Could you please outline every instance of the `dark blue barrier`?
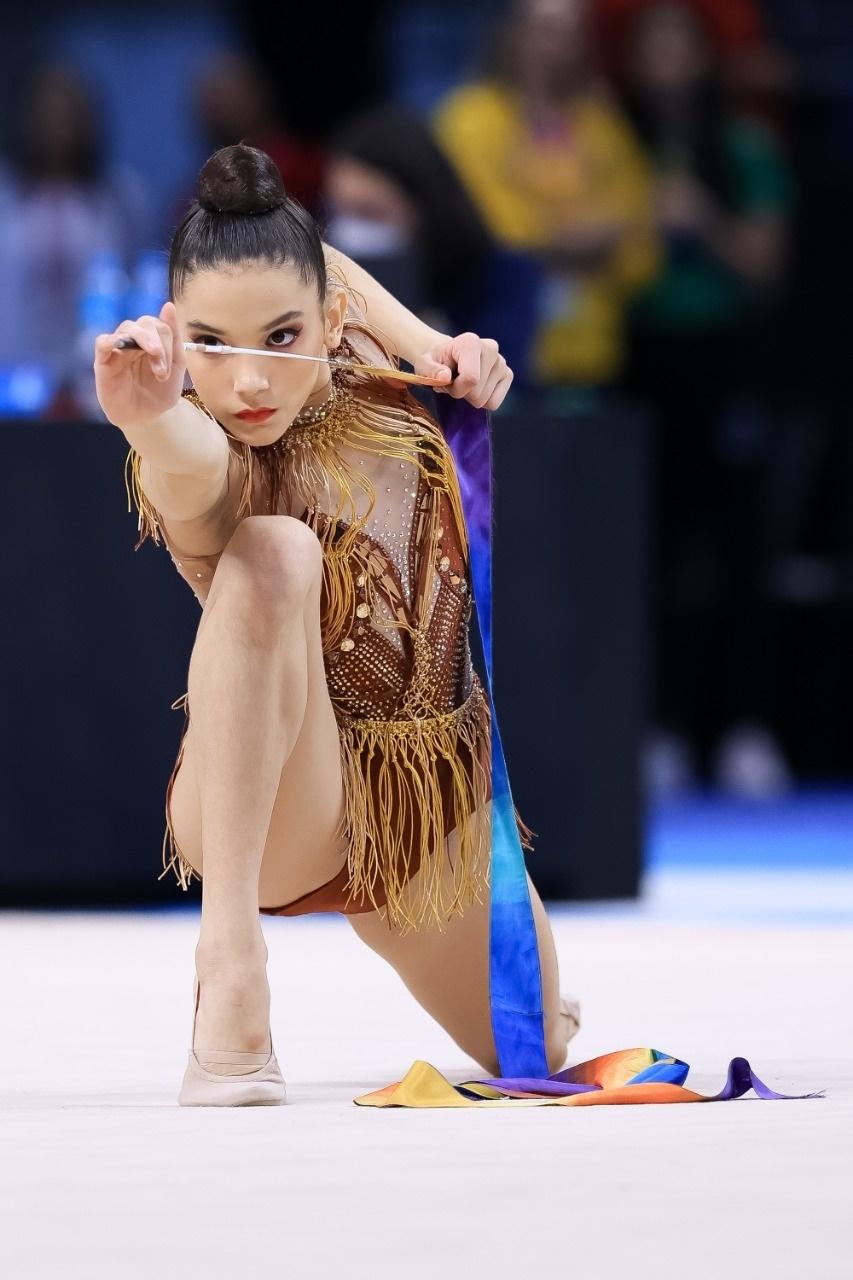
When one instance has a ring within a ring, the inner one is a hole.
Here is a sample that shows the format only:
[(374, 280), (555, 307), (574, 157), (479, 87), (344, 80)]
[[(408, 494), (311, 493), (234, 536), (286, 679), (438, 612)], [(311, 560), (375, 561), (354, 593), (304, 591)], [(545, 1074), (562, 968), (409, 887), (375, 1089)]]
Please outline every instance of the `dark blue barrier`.
[[(136, 518), (128, 513), (123, 474), (126, 445), (118, 430), (103, 423), (2, 425), (5, 497), (0, 510), (0, 670), (0, 904), (61, 905), (188, 902), (199, 892), (181, 893), (170, 874), (159, 882), (165, 786), (176, 754), (184, 714), (169, 707), (186, 689), (187, 664), (201, 610), (164, 550), (147, 543), (135, 554)], [(637, 763), (645, 673), (646, 429), (634, 418), (544, 419), (518, 411), (495, 418), (495, 691), (515, 799), (524, 818), (539, 834), (530, 868), (542, 895), (553, 897), (625, 896), (636, 890), (640, 853), (640, 814)]]

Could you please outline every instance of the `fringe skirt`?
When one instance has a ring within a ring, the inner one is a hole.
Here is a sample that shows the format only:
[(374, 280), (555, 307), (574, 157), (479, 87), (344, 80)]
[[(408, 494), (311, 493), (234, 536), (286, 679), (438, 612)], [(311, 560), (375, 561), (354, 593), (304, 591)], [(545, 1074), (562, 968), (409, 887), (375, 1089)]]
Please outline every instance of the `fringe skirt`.
[[(346, 867), (331, 881), (284, 906), (260, 908), (263, 914), (294, 915), (317, 911), (360, 913), (385, 908), (389, 925), (402, 932), (441, 925), (473, 901), (480, 901), (489, 879), (490, 825), (483, 816), (491, 797), (490, 708), (477, 672), (469, 696), (458, 708), (444, 714), (412, 720), (379, 720), (338, 717), (345, 804), (338, 834), (344, 836), (349, 852)], [(186, 693), (172, 707), (184, 706), (187, 721), (166, 793), (166, 829), (163, 842), (163, 876), (171, 867), (184, 890), (197, 873), (181, 854), (174, 836), (170, 810), (171, 793), (182, 759), (189, 717)], [(523, 845), (530, 849), (532, 833), (515, 813)], [(448, 836), (458, 830), (456, 849), (451, 858)], [(416, 886), (409, 885), (418, 872)]]

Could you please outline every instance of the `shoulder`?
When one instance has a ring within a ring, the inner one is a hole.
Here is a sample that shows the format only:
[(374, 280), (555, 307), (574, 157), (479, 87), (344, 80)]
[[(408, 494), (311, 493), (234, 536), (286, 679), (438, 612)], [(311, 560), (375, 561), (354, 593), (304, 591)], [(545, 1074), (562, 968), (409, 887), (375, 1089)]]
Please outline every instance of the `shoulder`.
[(496, 82), (485, 80), (461, 84), (443, 98), (434, 113), (433, 123), (440, 136), (459, 130), (472, 131), (497, 129), (511, 121), (514, 116), (511, 95)]

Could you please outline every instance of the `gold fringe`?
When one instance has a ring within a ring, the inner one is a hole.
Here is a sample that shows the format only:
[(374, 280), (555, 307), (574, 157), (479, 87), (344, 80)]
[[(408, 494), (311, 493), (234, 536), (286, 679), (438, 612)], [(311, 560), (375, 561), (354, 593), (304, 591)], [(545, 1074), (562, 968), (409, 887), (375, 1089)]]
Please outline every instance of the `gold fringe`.
[[(490, 824), (482, 819), (491, 794), (491, 780), (487, 765), (490, 722), (488, 703), (477, 678), (469, 698), (453, 712), (417, 720), (381, 720), (351, 719), (339, 724), (346, 807), (338, 832), (347, 839), (350, 898), (370, 901), (374, 909), (381, 909), (377, 888), (383, 889), (388, 922), (402, 934), (425, 927), (439, 927), (473, 901), (482, 902), (481, 891), (488, 885)], [(435, 764), (445, 760), (452, 771), (452, 794), (459, 844), (455, 862), (449, 863), (441, 790)], [(462, 763), (459, 748), (466, 748), (473, 765), (470, 771)], [(407, 887), (414, 873), (419, 877), (416, 898)], [(406, 838), (413, 829), (421, 833), (414, 848)], [(452, 871), (452, 887), (448, 890), (447, 868)]]
[[(374, 909), (382, 908), (375, 890), (382, 885), (388, 921), (404, 935), (414, 929), (442, 925), (471, 902), (482, 902), (481, 891), (489, 884), (489, 844), (492, 828), (481, 819), (491, 799), (491, 772), (482, 762), (490, 760), (490, 710), (480, 680), (477, 676), (470, 697), (455, 711), (417, 721), (344, 719), (339, 725), (345, 809), (336, 834), (347, 839), (350, 898), (369, 899)], [(161, 879), (172, 869), (182, 891), (200, 876), (180, 851), (173, 828), (170, 809), (173, 786), (182, 762), (189, 720), (187, 692), (172, 704), (173, 711), (183, 706), (186, 718), (177, 756), (166, 790)], [(449, 762), (453, 777), (452, 802), (459, 842), (450, 897), (446, 891), (445, 863), (446, 843), (442, 798), (434, 766), (439, 758)], [(416, 816), (421, 840), (416, 849), (403, 841), (407, 826)], [(415, 901), (407, 887), (416, 858), (420, 875), (419, 893)], [(531, 833), (514, 809), (522, 845), (532, 850)], [(472, 775), (460, 764), (460, 746), (467, 748), (473, 763)]]
[[(462, 554), (467, 562), (468, 541), (458, 480), (452, 454), (439, 426), (406, 388), (392, 387), (376, 378), (339, 369), (332, 371), (338, 401), (327, 419), (315, 424), (292, 425), (278, 442), (268, 447), (254, 447), (229, 435), (230, 445), (244, 461), (237, 517), (254, 513), (256, 471), (261, 471), (268, 495), (267, 514), (278, 512), (283, 498), (286, 510), (297, 512), (301, 504), (308, 509), (306, 521), (323, 545), (325, 610), (321, 622), (325, 654), (335, 651), (349, 631), (356, 602), (355, 577), (366, 566), (370, 554), (360, 543), (359, 534), (375, 506), (376, 496), (372, 482), (340, 452), (341, 445), (368, 454), (377, 454), (414, 464), (427, 480), (433, 500), (429, 511), (420, 517), (430, 522), (421, 563), (424, 574), (431, 573), (438, 541), (438, 497), (442, 492), (448, 496)], [(431, 602), (429, 590), (419, 598), (419, 625), (424, 625)], [(334, 510), (328, 515), (317, 506), (318, 494), (327, 493)], [(355, 352), (345, 339), (338, 350), (346, 355)], [(204, 409), (194, 390), (183, 393)], [(366, 505), (361, 515), (357, 514), (360, 496)]]
[[(337, 401), (327, 418), (311, 424), (293, 424), (277, 444), (256, 449), (223, 430), (243, 463), (237, 518), (254, 513), (255, 479), (259, 470), (269, 495), (268, 513), (278, 512), (282, 495), (288, 510), (298, 513), (300, 501), (307, 509), (306, 520), (323, 545), (324, 611), (320, 624), (325, 656), (336, 650), (351, 627), (356, 601), (355, 578), (373, 554), (357, 537), (376, 503), (371, 481), (339, 451), (340, 445), (413, 463), (427, 482), (428, 499), (417, 513), (413, 535), (420, 550), (415, 626), (400, 618), (395, 624), (411, 633), (414, 659), (411, 682), (397, 720), (356, 719), (337, 708), (345, 797), (340, 833), (349, 841), (350, 894), (379, 906), (375, 889), (381, 884), (389, 922), (402, 932), (444, 922), (479, 897), (489, 877), (488, 824), (478, 819), (491, 794), (488, 745), (490, 718), (488, 701), (477, 676), (470, 697), (458, 709), (440, 714), (431, 697), (431, 653), (426, 634), (431, 602), (430, 581), (437, 557), (441, 494), (448, 498), (463, 559), (468, 564), (468, 537), (453, 455), (437, 423), (406, 387), (347, 370), (332, 371)], [(349, 320), (337, 354), (397, 365), (398, 358), (382, 335), (357, 316)], [(131, 448), (124, 471), (129, 510), (134, 499), (139, 512), (137, 549), (148, 536), (159, 545), (162, 519), (142, 489), (139, 455)], [(183, 704), (187, 720), (167, 792), (162, 878), (171, 867), (184, 891), (196, 873), (177, 847), (169, 810), (173, 784), (183, 757), (189, 713), (186, 694), (172, 706)], [(450, 766), (459, 843), (449, 891), (445, 872), (447, 836), (436, 764), (440, 759)], [(533, 833), (514, 811), (522, 844), (530, 850)], [(420, 884), (415, 902), (406, 887), (417, 859)], [(421, 832), (417, 849), (405, 846), (405, 832), (413, 827)], [(318, 496), (327, 494), (335, 509), (330, 515), (319, 509)], [(468, 748), (474, 772), (464, 769), (459, 752)], [(193, 388), (182, 394), (209, 414)], [(373, 345), (373, 350), (359, 350), (353, 339)], [(365, 574), (368, 591), (374, 590), (374, 574)], [(358, 497), (366, 499), (366, 510), (358, 517)]]
[(188, 889), (194, 875), (200, 879), (196, 871), (180, 851), (175, 836), (171, 818), (170, 805), (175, 780), (182, 763), (189, 724), (188, 691), (172, 703), (171, 709), (175, 710), (183, 706), (185, 717), (178, 753), (166, 788), (165, 805), (166, 828), (164, 834), (162, 848), (162, 858), (163, 870), (157, 879), (162, 879), (170, 869), (174, 870), (178, 883), (184, 891)]
[(128, 499), (128, 513), (132, 512), (132, 501), (136, 504), (138, 515), (137, 529), (139, 536), (133, 550), (137, 550), (149, 536), (156, 545), (160, 545), (160, 517), (143, 490), (141, 479), (141, 457), (135, 449), (131, 448), (126, 457), (124, 472), (125, 485)]

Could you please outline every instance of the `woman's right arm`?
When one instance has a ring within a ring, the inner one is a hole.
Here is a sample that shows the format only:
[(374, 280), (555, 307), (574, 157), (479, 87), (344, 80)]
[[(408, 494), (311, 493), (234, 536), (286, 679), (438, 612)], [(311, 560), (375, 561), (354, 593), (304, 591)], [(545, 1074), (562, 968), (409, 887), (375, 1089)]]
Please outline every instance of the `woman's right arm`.
[[(98, 400), (108, 420), (118, 427), (142, 460), (141, 475), (147, 497), (164, 516), (177, 520), (190, 520), (210, 510), (221, 497), (227, 479), (230, 453), (227, 438), (215, 420), (181, 395), (186, 365), (173, 303), (165, 303), (159, 317), (145, 316), (136, 321), (125, 320), (112, 334), (102, 334), (96, 339), (94, 368)], [(120, 337), (134, 337), (140, 349), (115, 350)]]

